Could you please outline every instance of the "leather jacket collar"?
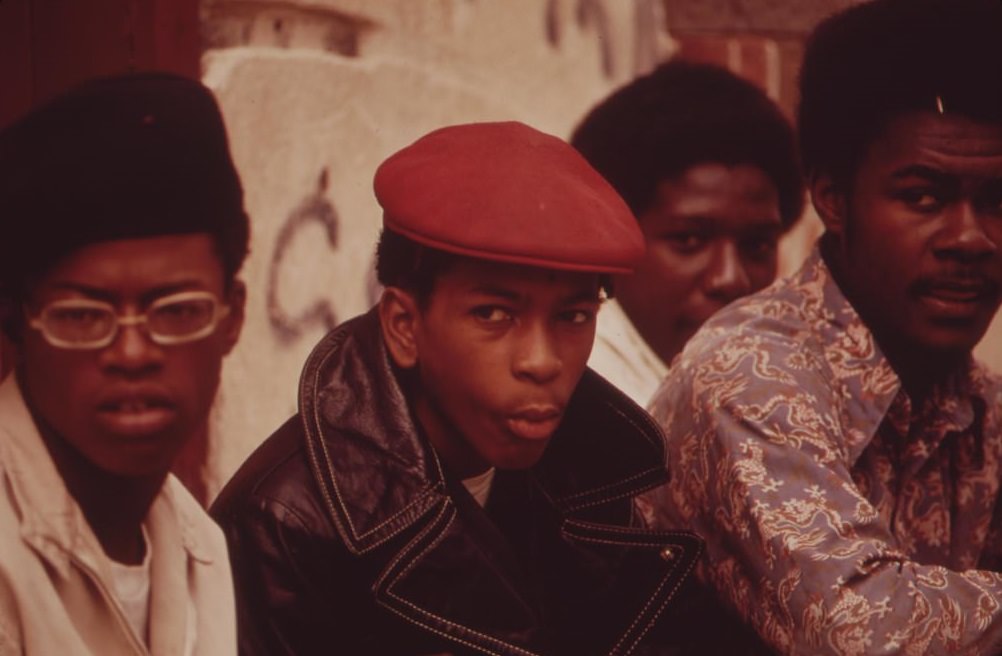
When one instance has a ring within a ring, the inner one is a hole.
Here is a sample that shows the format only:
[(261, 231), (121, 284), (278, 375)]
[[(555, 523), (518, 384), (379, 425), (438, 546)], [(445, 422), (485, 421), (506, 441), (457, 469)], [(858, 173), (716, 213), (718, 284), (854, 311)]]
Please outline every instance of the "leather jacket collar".
[[(447, 494), (443, 468), (433, 449), (421, 439), (385, 348), (377, 313), (373, 310), (342, 325), (319, 343), (306, 362), (300, 384), (299, 398), (310, 462), (328, 512), (348, 549), (356, 554), (365, 553), (407, 529), (437, 508)], [(659, 430), (646, 413), (594, 372), (588, 370), (576, 390), (560, 428), (533, 472), (555, 509), (566, 514), (633, 496), (666, 482), (663, 439)], [(338, 439), (324, 439), (336, 432)]]
[[(666, 481), (662, 436), (647, 414), (594, 373), (586, 373), (573, 396), (563, 422), (539, 463), (527, 472), (501, 472), (509, 482), (523, 481), (480, 508), (443, 466), (417, 428), (384, 347), (378, 317), (374, 311), (345, 324), (322, 340), (305, 365), (300, 392), (300, 411), (309, 466), (325, 510), (346, 550), (355, 556), (352, 566), (368, 579), (374, 603), (424, 636), (447, 640), (453, 652), (527, 656), (567, 653), (618, 656), (636, 651), (694, 567), (702, 548), (700, 540), (688, 532), (638, 528), (633, 497)], [(362, 633), (376, 640), (391, 638), (397, 631), (373, 629)], [(397, 648), (383, 645), (372, 648), (386, 654)]]

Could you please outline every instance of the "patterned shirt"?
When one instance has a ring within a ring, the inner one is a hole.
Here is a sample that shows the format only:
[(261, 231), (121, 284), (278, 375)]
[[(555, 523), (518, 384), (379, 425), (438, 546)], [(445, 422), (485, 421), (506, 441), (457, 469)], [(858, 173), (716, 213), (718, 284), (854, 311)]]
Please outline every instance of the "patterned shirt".
[(936, 390), (921, 408), (914, 407), (868, 329), (838, 287), (816, 249), (799, 273), (722, 310), (692, 339), (652, 401), (652, 412), (667, 433), (672, 482), (649, 498), (663, 521), (695, 529), (708, 541), (700, 575), (759, 635), (780, 652), (801, 654), (942, 653), (989, 654), (1002, 652), (1002, 549), (999, 496), (1002, 443), (1002, 381), (973, 362)]

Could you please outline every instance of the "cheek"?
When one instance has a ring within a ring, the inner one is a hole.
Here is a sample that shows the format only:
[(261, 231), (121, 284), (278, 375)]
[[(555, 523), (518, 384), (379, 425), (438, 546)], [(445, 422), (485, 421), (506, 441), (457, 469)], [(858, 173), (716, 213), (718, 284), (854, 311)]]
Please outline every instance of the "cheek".
[(762, 262), (754, 261), (744, 264), (744, 268), (748, 275), (752, 292), (759, 291), (772, 283), (776, 276), (778, 269), (776, 259), (774, 258), (768, 262)]
[(85, 404), (93, 391), (98, 388), (99, 371), (94, 352), (65, 350), (58, 350), (46, 344), (38, 344), (29, 336), (24, 342), (21, 352), (23, 380), (33, 401), (47, 416), (58, 415), (73, 415), (77, 407)]
[(698, 257), (687, 257), (668, 252), (662, 248), (655, 248), (650, 250), (647, 256), (637, 267), (632, 275), (624, 276), (617, 281), (616, 294), (637, 312), (660, 316), (672, 316), (685, 302), (698, 287), (702, 269), (706, 267), (700, 262)]
[(897, 286), (895, 282), (904, 279), (919, 266), (922, 258), (921, 237), (916, 231), (905, 231), (881, 224), (854, 225), (848, 234), (848, 248), (853, 267), (859, 277), (875, 282), (874, 294), (883, 289), (890, 290)]
[(573, 385), (575, 385), (585, 369), (594, 343), (595, 331), (594, 324), (590, 330), (583, 330), (567, 336), (559, 336), (556, 343), (561, 347), (560, 356), (563, 363), (565, 372), (573, 379)]
[[(222, 355), (215, 348), (203, 351), (195, 351), (168, 363), (168, 369), (178, 373), (174, 374), (183, 380), (194, 389), (199, 390), (203, 395), (216, 389), (219, 383), (222, 363)], [(211, 402), (211, 397), (207, 400)]]
[(490, 388), (493, 380), (495, 385), (498, 377), (497, 367), (482, 349), (459, 349), (455, 345), (464, 343), (460, 337), (455, 339), (423, 344), (418, 364), (426, 391), (436, 396), (443, 407), (460, 408), (473, 404), (475, 399), (483, 395), (485, 390)]
[(695, 286), (708, 266), (709, 258), (704, 251), (685, 254), (677, 252), (665, 245), (655, 245), (650, 251), (638, 271), (654, 285), (678, 292)]

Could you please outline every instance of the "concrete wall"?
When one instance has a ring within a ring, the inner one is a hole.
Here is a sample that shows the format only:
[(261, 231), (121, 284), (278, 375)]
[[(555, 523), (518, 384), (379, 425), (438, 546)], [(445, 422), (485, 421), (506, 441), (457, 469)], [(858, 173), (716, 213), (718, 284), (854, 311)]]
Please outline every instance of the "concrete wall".
[(229, 130), (235, 160), (243, 178), (252, 225), (252, 253), (243, 273), (249, 288), (247, 324), (240, 344), (228, 361), (215, 413), (204, 477), (211, 496), (255, 446), (294, 412), (299, 372), (306, 355), (328, 328), (369, 308), (377, 294), (371, 272), (373, 250), (382, 217), (370, 189), (374, 168), (388, 155), (435, 127), (458, 122), (516, 119), (565, 137), (582, 114), (607, 92), (672, 52), (658, 0), (293, 0), (282, 2), (213, 0), (202, 4), (202, 22), (208, 47), (203, 59), (203, 79), (218, 95)]

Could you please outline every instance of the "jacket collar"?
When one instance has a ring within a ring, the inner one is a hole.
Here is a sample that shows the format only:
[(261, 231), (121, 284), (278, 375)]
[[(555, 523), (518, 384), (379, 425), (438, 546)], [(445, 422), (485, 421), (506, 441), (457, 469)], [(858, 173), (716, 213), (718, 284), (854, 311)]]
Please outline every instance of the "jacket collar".
[[(48, 560), (57, 570), (65, 574), (73, 558), (80, 559), (97, 572), (105, 569), (103, 552), (81, 510), (68, 491), (52, 460), (22, 395), (16, 374), (10, 374), (0, 385), (0, 461), (10, 483), (13, 498), (19, 509), (22, 538)], [(179, 497), (188, 495), (170, 474), (161, 492), (156, 498), (149, 517), (151, 541), (156, 542), (167, 533), (173, 533), (190, 556), (204, 563), (212, 562), (212, 552), (198, 540), (198, 518)]]
[[(342, 325), (322, 339), (307, 361), (300, 384), (299, 401), (306, 433), (307, 451), (329, 513), (349, 549), (356, 554), (368, 551), (403, 531), (438, 506), (447, 495), (443, 468), (433, 449), (421, 437), (385, 349), (377, 313), (373, 310)], [(563, 514), (634, 495), (665, 482), (663, 436), (645, 412), (594, 372), (587, 371), (572, 399), (565, 419), (533, 473), (555, 508)], [(379, 489), (380, 494), (361, 493)]]

